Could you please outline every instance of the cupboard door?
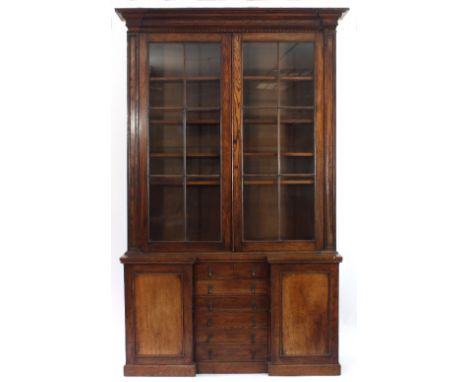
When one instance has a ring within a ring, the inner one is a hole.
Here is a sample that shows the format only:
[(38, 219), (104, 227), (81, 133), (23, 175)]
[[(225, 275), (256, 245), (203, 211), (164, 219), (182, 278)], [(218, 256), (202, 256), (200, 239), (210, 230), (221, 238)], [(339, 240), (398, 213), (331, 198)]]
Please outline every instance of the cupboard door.
[(312, 250), (317, 249), (319, 219), (321, 206), (317, 198), (317, 190), (321, 181), (317, 173), (322, 151), (320, 143), (322, 123), (318, 115), (321, 104), (318, 88), (321, 82), (321, 41), (315, 33), (291, 34), (247, 34), (234, 36), (234, 92), (235, 108), (239, 110), (234, 128), (237, 145), (235, 149), (234, 166), (237, 170), (235, 174), (236, 228), (236, 247), (241, 250), (293, 249), (301, 250)]
[(125, 269), (126, 285), (127, 353), (127, 364), (141, 365), (148, 364), (191, 364), (193, 359), (192, 350), (192, 265), (127, 265)]
[(272, 312), (272, 329), (271, 336), (272, 350), (271, 359), (273, 365), (335, 365), (335, 369), (339, 373), (338, 356), (338, 264), (272, 264), (271, 269), (272, 281), (271, 290)]
[(145, 117), (142, 121), (141, 149), (142, 169), (147, 169), (142, 186), (144, 241), (148, 250), (228, 249), (230, 244), (231, 174), (230, 80), (230, 40), (220, 35), (195, 35), (158, 34), (146, 36), (144, 43), (140, 48), (142, 83), (142, 101)]

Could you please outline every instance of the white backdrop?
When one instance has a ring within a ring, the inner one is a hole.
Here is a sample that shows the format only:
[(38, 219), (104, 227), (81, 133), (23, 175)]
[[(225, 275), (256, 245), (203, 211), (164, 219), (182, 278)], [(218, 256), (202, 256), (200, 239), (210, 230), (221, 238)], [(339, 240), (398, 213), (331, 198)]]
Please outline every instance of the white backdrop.
[[(142, 379), (123, 377), (124, 349), (123, 292), (122, 266), (117, 260), (126, 250), (126, 28), (115, 14), (112, 7), (261, 6), (340, 6), (352, 8), (338, 26), (337, 89), (338, 249), (345, 259), (341, 267), (340, 320), (342, 377), (318, 377), (312, 380), (370, 381), (423, 380), (466, 381), (467, 308), (468, 206), (467, 166), (468, 162), (467, 72), (466, 37), (468, 33), (464, 1), (221, 1), (156, 1), (123, 0), (109, 2), (9, 1), (1, 20), (0, 99), (2, 114), (0, 146), (0, 173), (3, 177), (0, 198), (0, 240), (3, 257), (0, 281), (0, 380), (9, 381), (138, 381)], [(238, 376), (202, 376), (198, 379), (237, 380)], [(265, 375), (248, 375), (242, 379), (269, 380)]]

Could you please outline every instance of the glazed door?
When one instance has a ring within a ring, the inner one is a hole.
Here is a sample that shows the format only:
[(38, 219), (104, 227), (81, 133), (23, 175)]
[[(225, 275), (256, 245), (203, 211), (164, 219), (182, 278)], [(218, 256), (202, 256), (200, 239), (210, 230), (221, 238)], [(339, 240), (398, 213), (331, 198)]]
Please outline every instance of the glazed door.
[(143, 230), (145, 237), (143, 241), (149, 250), (217, 250), (230, 248), (231, 226), (231, 121), (230, 97), (231, 67), (230, 39), (219, 35), (198, 34), (194, 35), (159, 34), (143, 36), (140, 49), (142, 122), (140, 134), (142, 169)]
[(233, 68), (234, 94), (234, 168), (235, 244), (238, 250), (311, 250), (320, 248), (322, 204), (320, 200), (322, 179), (322, 102), (321, 92), (322, 80), (322, 41), (317, 33), (301, 34), (250, 34), (236, 35), (233, 40), (234, 64)]

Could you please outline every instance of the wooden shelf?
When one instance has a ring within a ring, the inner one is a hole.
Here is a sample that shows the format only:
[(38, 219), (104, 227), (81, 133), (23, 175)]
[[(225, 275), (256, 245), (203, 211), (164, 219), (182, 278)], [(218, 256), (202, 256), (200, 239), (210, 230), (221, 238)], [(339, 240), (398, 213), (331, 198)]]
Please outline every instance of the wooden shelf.
[[(315, 153), (309, 152), (281, 152), (280, 156), (293, 157), (313, 157)], [(244, 156), (248, 157), (255, 156), (265, 157), (268, 156), (277, 156), (277, 152), (276, 151), (273, 151), (269, 152), (244, 152)]]
[[(185, 155), (189, 158), (196, 158), (215, 157), (219, 157), (220, 155), (219, 153), (213, 152), (190, 152)], [(181, 158), (183, 157), (183, 153), (174, 153), (170, 152), (172, 153), (150, 153), (149, 156), (151, 157), (172, 158)]]
[[(313, 124), (314, 120), (312, 119), (281, 119), (279, 124)], [(260, 124), (265, 125), (276, 125), (278, 121), (266, 120), (252, 120), (244, 119), (243, 123), (244, 125), (248, 124), (252, 125), (256, 125)]]
[[(202, 119), (198, 120), (188, 120), (186, 121), (186, 125), (219, 125), (221, 121), (217, 120), (206, 119)], [(149, 123), (155, 125), (153, 124), (164, 125), (177, 125), (181, 126), (183, 125), (183, 121), (182, 120), (176, 121), (171, 120), (167, 121), (168, 120), (150, 120)]]
[(185, 76), (163, 77), (151, 76), (149, 81), (184, 81), (182, 80), (191, 81), (215, 81), (220, 80), (220, 78), (216, 76)]
[[(311, 179), (294, 179), (290, 180), (281, 180), (279, 181), (280, 185), (304, 185), (313, 184), (315, 180)], [(275, 185), (279, 182), (275, 179), (265, 180), (261, 179), (263, 180), (244, 180), (244, 185)]]
[[(279, 78), (280, 82), (281, 80), (288, 81), (301, 81), (301, 80), (305, 81), (309, 81), (314, 79), (313, 76), (280, 76)], [(244, 76), (243, 79), (246, 80), (259, 80), (257, 81), (265, 80), (274, 81), (278, 80), (278, 76), (260, 76), (262, 75), (254, 76), (250, 75), (248, 76)]]
[(220, 184), (219, 180), (196, 180), (192, 181), (187, 181), (187, 186), (219, 186)]

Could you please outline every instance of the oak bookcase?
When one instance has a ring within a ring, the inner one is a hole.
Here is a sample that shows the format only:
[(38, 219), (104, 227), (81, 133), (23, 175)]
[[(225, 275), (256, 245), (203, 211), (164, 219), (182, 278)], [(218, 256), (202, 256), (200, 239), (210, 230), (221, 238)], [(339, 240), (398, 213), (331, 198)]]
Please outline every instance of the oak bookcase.
[(347, 9), (116, 9), (128, 29), (128, 250), (121, 260), (125, 267), (126, 355), (125, 376), (192, 376), (198, 373), (268, 373), (272, 375), (336, 375), (340, 373), (338, 354), (338, 268), (341, 258), (336, 251), (335, 226), (335, 33), (338, 21)]

